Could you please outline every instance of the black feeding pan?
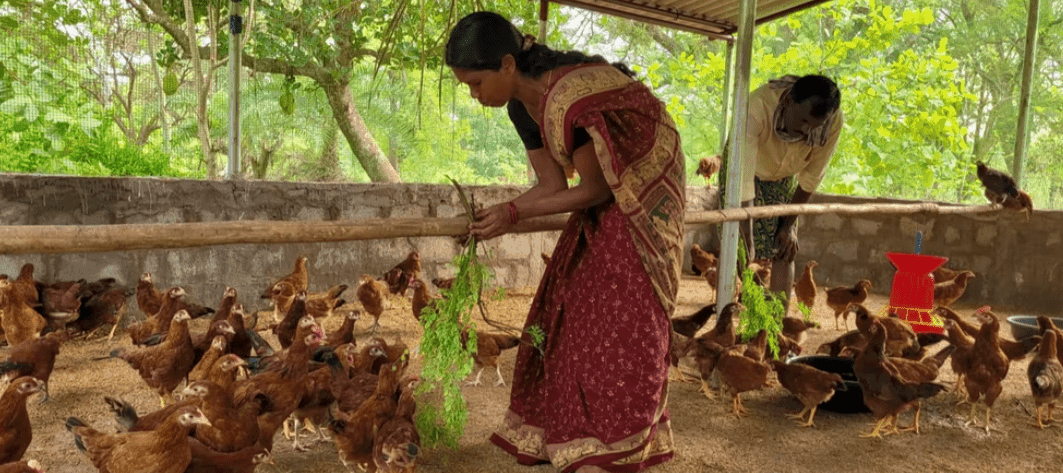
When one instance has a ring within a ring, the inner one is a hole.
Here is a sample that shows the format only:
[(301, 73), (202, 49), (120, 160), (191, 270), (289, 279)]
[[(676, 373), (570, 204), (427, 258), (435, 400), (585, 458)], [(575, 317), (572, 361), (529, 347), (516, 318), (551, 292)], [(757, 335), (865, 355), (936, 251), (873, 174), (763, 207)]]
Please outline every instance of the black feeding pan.
[(862, 390), (858, 382), (853, 369), (854, 362), (853, 358), (835, 357), (824, 355), (799, 356), (791, 359), (787, 363), (802, 363), (826, 372), (839, 374), (847, 387), (846, 391), (836, 390), (834, 396), (826, 402), (820, 404), (820, 408), (840, 413), (857, 413), (870, 412), (863, 400)]

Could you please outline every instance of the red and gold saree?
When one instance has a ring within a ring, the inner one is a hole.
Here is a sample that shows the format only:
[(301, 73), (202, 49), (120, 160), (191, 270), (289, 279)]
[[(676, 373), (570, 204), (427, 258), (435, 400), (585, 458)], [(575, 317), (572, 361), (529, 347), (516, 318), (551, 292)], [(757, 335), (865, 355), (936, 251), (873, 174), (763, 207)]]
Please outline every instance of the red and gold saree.
[(525, 327), (539, 326), (546, 334), (542, 352), (523, 344), (518, 352), (510, 407), (492, 441), (525, 464), (552, 463), (565, 473), (590, 464), (609, 471), (638, 471), (673, 457), (673, 442), (667, 406), (667, 384), (670, 316), (674, 310), (680, 272), (685, 200), (684, 162), (678, 133), (662, 102), (645, 86), (606, 64), (588, 64), (566, 69), (549, 88), (539, 115), (545, 145), (562, 165), (571, 164), (573, 130), (583, 127), (589, 134), (614, 198), (598, 206), (574, 213), (558, 241), (532, 305)]

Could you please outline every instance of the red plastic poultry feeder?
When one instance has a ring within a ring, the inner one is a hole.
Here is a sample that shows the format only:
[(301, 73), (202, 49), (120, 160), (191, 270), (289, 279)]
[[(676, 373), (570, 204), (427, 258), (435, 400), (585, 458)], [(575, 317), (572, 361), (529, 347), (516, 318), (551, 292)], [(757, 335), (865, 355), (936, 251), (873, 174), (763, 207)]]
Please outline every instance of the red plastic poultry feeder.
[(892, 285), (888, 310), (908, 322), (915, 333), (944, 333), (944, 321), (930, 314), (934, 303), (934, 289), (935, 281), (931, 273), (948, 261), (949, 258), (918, 254), (886, 253), (886, 256), (897, 269)]

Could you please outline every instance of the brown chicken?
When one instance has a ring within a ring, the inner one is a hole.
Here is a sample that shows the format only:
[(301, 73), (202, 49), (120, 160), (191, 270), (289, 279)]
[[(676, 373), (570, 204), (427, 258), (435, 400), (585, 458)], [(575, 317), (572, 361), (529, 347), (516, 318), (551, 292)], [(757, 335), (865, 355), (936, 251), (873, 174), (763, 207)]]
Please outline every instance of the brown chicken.
[(846, 311), (854, 314), (855, 327), (869, 340), (868, 330), (873, 320), (879, 323), (886, 329), (885, 351), (888, 356), (901, 356), (920, 351), (917, 335), (908, 323), (898, 318), (873, 316), (862, 304), (851, 304)]
[(380, 326), (379, 320), (384, 310), (385, 299), (388, 290), (387, 285), (374, 279), (373, 277), (367, 274), (363, 274), (360, 280), (360, 284), (357, 290), (357, 296), (365, 311), (374, 317), (374, 323), (371, 329), (371, 333), (375, 335), (376, 329)]
[(844, 351), (848, 348), (863, 350), (867, 344), (867, 338), (858, 330), (852, 330), (847, 332), (830, 342), (824, 343), (819, 346), (816, 353), (828, 355), (834, 357), (841, 356)]
[[(340, 296), (348, 287), (347, 285), (336, 285), (324, 292), (316, 293), (306, 293), (306, 313), (317, 319), (329, 318), (333, 313), (334, 309), (346, 303)], [(297, 293), (289, 283), (281, 282), (274, 286), (271, 302), (274, 308), (274, 320), (280, 320), (289, 312), (294, 301)]]
[(0, 464), (0, 473), (44, 473), (43, 468), (39, 462), (35, 460), (30, 460), (26, 461), (22, 461)]
[(335, 419), (328, 426), (333, 434), (341, 462), (351, 471), (356, 467), (369, 472), (375, 471), (375, 465), (373, 461), (373, 441), (381, 426), (394, 415), (397, 405), (395, 397), (403, 371), (393, 364), (387, 364), (381, 369), (373, 395), (352, 412), (337, 410)]
[(13, 379), (24, 376), (30, 376), (41, 381), (41, 388), (42, 396), (39, 403), (45, 403), (49, 399), (48, 388), (48, 381), (53, 370), (56, 358), (60, 350), (61, 343), (67, 340), (66, 332), (51, 332), (43, 337), (25, 341), (13, 347), (9, 352), (8, 359), (0, 364), (0, 372), (5, 380)]
[[(934, 355), (918, 361), (896, 357), (887, 358), (896, 368), (901, 377), (909, 381), (918, 383), (935, 381), (944, 362), (957, 348), (953, 346), (947, 346)], [(911, 427), (899, 428), (899, 431), (913, 431), (917, 434), (921, 433), (919, 421), (921, 410), (921, 401), (916, 401), (915, 406), (914, 421)]]
[[(1010, 361), (1015, 361), (1023, 359), (1037, 347), (1040, 341), (1040, 336), (1036, 335), (1020, 341), (1015, 341), (1003, 338), (999, 338), (998, 342), (1000, 347)], [(945, 318), (954, 321), (964, 333), (973, 338), (979, 333), (980, 328), (962, 319), (957, 313), (946, 307), (937, 307), (933, 312)], [(987, 306), (978, 310), (988, 310), (991, 309)]]
[(807, 321), (802, 318), (796, 317), (783, 317), (782, 322), (782, 329), (781, 333), (787, 337), (794, 340), (799, 344), (804, 342), (807, 338), (807, 330), (821, 327), (816, 321)]
[(819, 264), (814, 260), (807, 263), (800, 277), (794, 285), (794, 294), (796, 301), (801, 303), (809, 309), (815, 308), (814, 307), (818, 289), (813, 276), (813, 269)]
[(66, 428), (74, 434), (75, 444), (101, 472), (116, 473), (152, 472), (157, 473), (183, 473), (191, 461), (191, 450), (186, 438), (195, 426), (210, 426), (210, 422), (199, 408), (185, 407), (176, 412), (156, 429), (151, 431), (110, 434), (97, 431), (75, 417), (67, 418)]
[(6, 280), (0, 280), (0, 324), (9, 346), (15, 346), (24, 341), (37, 338), (47, 324), (46, 320), (24, 300), (16, 285)]
[(1025, 213), (1026, 219), (1028, 222), (1030, 219), (1034, 208), (1031, 196), (1023, 190), (1018, 190), (1018, 195), (1014, 198), (1003, 199), (1002, 205), (1004, 208)]
[(1054, 323), (1051, 318), (1044, 316), (1038, 316), (1036, 320), (1037, 322), (1039, 332), (1043, 333), (1044, 331), (1049, 330), (1053, 331), (1056, 335), (1057, 341), (1057, 359), (1063, 364), (1063, 350), (1059, 350), (1059, 344), (1063, 342), (1063, 330), (1059, 329)]
[(121, 358), (137, 370), (141, 377), (160, 396), (160, 404), (165, 405), (166, 398), (172, 398), (172, 393), (182, 380), (186, 378), (194, 366), (194, 348), (188, 330), (188, 322), (190, 318), (187, 311), (181, 310), (173, 318), (165, 340), (159, 345), (130, 350), (120, 349), (112, 352), (110, 356)]
[(168, 328), (172, 319), (178, 310), (179, 303), (179, 299), (185, 295), (184, 289), (180, 287), (173, 287), (166, 292), (159, 310), (156, 314), (151, 314), (143, 321), (132, 324), (128, 329), (129, 334), (132, 342), (137, 345), (141, 344), (147, 339), (155, 334), (160, 333)]
[(956, 276), (954, 280), (936, 283), (934, 289), (934, 301), (935, 305), (949, 307), (958, 299), (962, 296), (966, 289), (970, 278), (975, 278), (975, 274), (970, 271), (964, 271)]
[(184, 473), (253, 473), (259, 464), (273, 464), (273, 460), (267, 448), (259, 444), (254, 445), (234, 452), (226, 453), (215, 451), (192, 437), (188, 438), (191, 454), (191, 460)]
[(957, 378), (954, 384), (953, 392), (960, 396), (961, 400), (960, 403), (966, 403), (966, 393), (964, 387), (963, 378), (964, 374), (970, 369), (970, 356), (974, 343), (974, 338), (967, 335), (954, 320), (945, 319), (944, 324), (945, 329), (950, 345), (956, 348), (951, 357), (951, 367)]
[(752, 260), (748, 265), (748, 267), (753, 273), (753, 281), (765, 288), (770, 284), (771, 278), (772, 259), (768, 258)]
[(279, 323), (274, 327), (272, 331), (277, 337), (282, 348), (287, 348), (291, 346), (296, 335), (297, 327), (301, 320), (308, 315), (306, 309), (306, 301), (307, 295), (305, 291), (299, 291), (296, 295), (294, 302)]
[(160, 291), (153, 285), (151, 272), (145, 272), (138, 281), (136, 288), (136, 300), (138, 307), (147, 318), (156, 315), (161, 308), (164, 300), (164, 293)]
[(696, 275), (703, 275), (707, 269), (718, 267), (718, 262), (716, 256), (703, 250), (700, 245), (695, 243), (691, 247), (690, 251), (692, 264), (692, 272)]
[(189, 373), (187, 378), (189, 383), (208, 379), (208, 375), (215, 362), (224, 355), (228, 345), (226, 338), (220, 335), (216, 335), (213, 339), (208, 350), (204, 354), (196, 363), (193, 368)]
[[(467, 384), (478, 387), (481, 383), (481, 376), (486, 367), (495, 367), (498, 379), (494, 386), (506, 386), (500, 371), (498, 360), (502, 351), (508, 349), (517, 347), (520, 343), (520, 339), (513, 335), (493, 333), (476, 332), (476, 352), (473, 356), (475, 367), (480, 368), (475, 380)], [(468, 343), (469, 335), (469, 329), (462, 329), (461, 338), (463, 348)]]
[(688, 338), (693, 338), (696, 334), (716, 312), (716, 304), (711, 304), (705, 306), (694, 313), (686, 316), (675, 317), (671, 319), (671, 326), (673, 331), (678, 334)]
[(415, 279), (409, 286), (414, 289), (412, 304), (412, 314), (419, 323), (423, 309), (429, 307), (433, 307), (435, 302), (438, 298), (429, 293), (427, 286), (419, 279)]
[(877, 420), (873, 431), (860, 437), (881, 437), (881, 430), (886, 427), (891, 427), (897, 432), (897, 416), (912, 407), (919, 399), (931, 397), (946, 388), (942, 385), (930, 382), (914, 382), (903, 378), (896, 367), (885, 354), (886, 330), (879, 322), (873, 321), (869, 329), (870, 338), (866, 349), (860, 351), (854, 362), (854, 371), (862, 389), (864, 402), (871, 411)]
[(452, 278), (433, 278), (431, 281), (433, 285), (442, 290), (445, 289), (450, 290), (456, 280), (453, 276)]
[(977, 177), (985, 188), (987, 198), (993, 203), (1000, 203), (1005, 198), (1017, 198), (1019, 189), (1015, 180), (1009, 175), (1002, 171), (987, 166), (981, 161), (977, 161)]
[(258, 419), (260, 435), (263, 445), (272, 450), (274, 434), (299, 405), (309, 370), (309, 358), (312, 347), (322, 340), (321, 330), (311, 317), (307, 316), (300, 319), (293, 343), (279, 359), (276, 367), (272, 367), (246, 380), (237, 382), (235, 386), (234, 405), (240, 407), (262, 395), (269, 399), (270, 411), (259, 414)]
[[(187, 398), (142, 416), (137, 413), (135, 408), (127, 402), (111, 397), (105, 396), (104, 400), (114, 414), (120, 431), (126, 432), (147, 431), (154, 430), (179, 409), (190, 406), (198, 407), (200, 403), (200, 398)], [(234, 384), (237, 371), (247, 367), (247, 362), (234, 355), (230, 354), (224, 356), (215, 363), (207, 379), (225, 390), (230, 391)]]
[(292, 273), (272, 284), (264, 290), (261, 296), (262, 299), (269, 299), (272, 297), (274, 290), (279, 284), (284, 283), (291, 285), (293, 293), (295, 292), (308, 290), (308, 274), (306, 265), (308, 258), (304, 256), (299, 256), (296, 261)]
[(417, 457), (421, 450), (420, 437), (414, 422), (414, 416), (416, 409), (416, 403), (413, 389), (403, 389), (398, 400), (394, 415), (382, 425), (376, 433), (373, 445), (373, 460), (378, 472), (383, 473), (402, 473), (415, 471), (415, 465)]
[(233, 339), (229, 345), (229, 351), (241, 357), (245, 358), (249, 357), (255, 344), (252, 340), (249, 331), (245, 325), (244, 320), (245, 315), (243, 305), (237, 304), (232, 310), (231, 314), (227, 320), (234, 329)]
[(324, 345), (335, 348), (341, 345), (349, 343), (355, 343), (354, 330), (355, 324), (361, 317), (361, 312), (358, 310), (350, 310), (345, 314), (343, 324), (334, 331), (329, 333), (324, 341)]
[(413, 280), (417, 279), (421, 272), (421, 265), (419, 253), (411, 250), (406, 259), (401, 262), (383, 275), (383, 280), (387, 285), (388, 289), (391, 294), (400, 296), (400, 298), (405, 297), (406, 292)]
[(318, 434), (318, 441), (326, 440), (324, 433), (316, 426), (325, 424), (329, 418), (329, 408), (337, 401), (331, 391), (332, 377), (332, 370), (325, 368), (320, 368), (309, 372), (298, 407), (291, 415), (292, 426), (290, 429), (287, 422), (283, 425), (285, 437), (293, 440), (293, 450), (301, 452), (309, 450), (309, 446), (299, 443), (299, 431), (304, 428), (309, 432)]
[(699, 336), (690, 340), (687, 344), (688, 348), (683, 353), (692, 352), (695, 363), (698, 367), (701, 380), (701, 392), (711, 399), (712, 395), (708, 383), (720, 356), (724, 350), (734, 345), (737, 337), (735, 324), (733, 318), (746, 308), (739, 303), (728, 303), (724, 308), (713, 328)]
[(79, 296), (82, 290), (81, 283), (74, 283), (65, 289), (46, 286), (41, 287), (41, 303), (43, 314), (46, 318), (48, 331), (65, 330), (66, 325), (79, 317), (82, 301)]
[(956, 271), (943, 266), (934, 270), (932, 273), (935, 283), (939, 283), (954, 280), (962, 271)]
[(701, 176), (708, 180), (721, 169), (721, 160), (720, 156), (716, 155), (708, 158), (702, 158), (699, 162), (698, 168), (696, 170), (696, 174)]
[(212, 346), (216, 337), (220, 336), (224, 339), (226, 349), (235, 335), (235, 331), (227, 320), (220, 320), (211, 324), (208, 330), (205, 334), (191, 334), (191, 338), (193, 344), (195, 356), (194, 363), (198, 364), (205, 354)]
[(233, 405), (231, 392), (221, 386), (209, 381), (195, 381), (182, 391), (185, 396), (199, 399), (199, 407), (210, 421), (210, 425), (197, 427), (194, 433), (194, 437), (212, 450), (223, 453), (231, 453), (253, 446), (258, 442), (259, 432), (255, 410), (238, 409)]
[(723, 352), (716, 363), (716, 368), (720, 374), (720, 379), (725, 390), (731, 394), (733, 403), (733, 413), (740, 418), (746, 415), (740, 396), (741, 393), (762, 388), (768, 385), (768, 374), (771, 370), (770, 366), (763, 362), (744, 355), (737, 346)]
[[(1063, 393), (1063, 366), (1058, 359), (1057, 344), (1058, 335), (1053, 330), (1047, 330), (1043, 332), (1038, 352), (1028, 365), (1027, 374), (1036, 407), (1036, 426), (1042, 429), (1046, 427), (1045, 420), (1051, 422), (1056, 401)], [(1048, 412), (1043, 415), (1044, 410)]]
[(358, 353), (351, 344), (339, 346), (335, 351), (333, 356), (324, 358), (331, 372), (330, 390), (337, 403), (337, 409), (346, 412), (353, 412), (366, 400), (371, 397), (376, 388), (378, 377), (370, 372), (370, 368), (377, 359), (386, 359), (386, 353), (383, 348), (375, 345), (367, 346), (368, 350), (364, 349)]
[(1001, 349), (998, 334), (1000, 325), (996, 315), (988, 311), (977, 311), (974, 316), (982, 322), (969, 356), (969, 366), (964, 375), (964, 385), (966, 389), (971, 409), (968, 421), (965, 425), (975, 424), (975, 411), (977, 402), (986, 405), (986, 422), (985, 429), (988, 435), (990, 428), (990, 418), (993, 404), (1002, 391), (1002, 383), (1008, 372), (1010, 365), (1008, 357)]
[(867, 299), (868, 293), (868, 289), (873, 287), (869, 280), (865, 279), (860, 281), (852, 287), (843, 286), (826, 289), (826, 304), (833, 309), (836, 325), (836, 330), (839, 330), (837, 322), (839, 316), (842, 316), (845, 324), (845, 330), (848, 331), (848, 313), (846, 310), (849, 305), (854, 303), (859, 304), (863, 303)]
[(20, 461), (32, 441), (32, 430), (26, 404), (28, 397), (40, 391), (43, 384), (40, 380), (29, 376), (17, 378), (6, 387), (0, 399), (0, 430), (0, 464)]
[[(771, 364), (777, 374), (778, 379), (781, 385), (797, 397), (804, 407), (799, 414), (787, 414), (787, 417), (797, 419), (803, 427), (815, 427), (813, 419), (819, 404), (829, 401), (834, 395), (836, 390), (846, 390), (846, 386), (841, 376), (835, 373), (829, 373), (802, 363), (788, 363), (778, 360), (772, 360)], [(808, 414), (807, 421), (803, 418)]]
[(103, 325), (112, 325), (112, 336), (122, 314), (127, 310), (127, 298), (133, 293), (131, 289), (115, 287), (90, 297), (81, 304), (79, 317), (66, 325), (67, 329), (75, 334), (90, 334)]
[[(1054, 421), (1052, 414), (1057, 400), (1063, 393), (1063, 365), (1060, 361), (1057, 346), (1060, 337), (1057, 332), (1051, 329), (1046, 329), (1043, 333), (1038, 352), (1028, 366), (1027, 375), (1036, 407), (1036, 426), (1042, 429), (1046, 428), (1046, 422), (1050, 423)], [(1047, 318), (1042, 316), (1037, 319)]]
[(27, 263), (22, 266), (18, 278), (12, 281), (19, 295), (26, 304), (31, 307), (36, 307), (40, 305), (40, 295), (37, 288), (38, 284), (34, 278), (34, 264)]

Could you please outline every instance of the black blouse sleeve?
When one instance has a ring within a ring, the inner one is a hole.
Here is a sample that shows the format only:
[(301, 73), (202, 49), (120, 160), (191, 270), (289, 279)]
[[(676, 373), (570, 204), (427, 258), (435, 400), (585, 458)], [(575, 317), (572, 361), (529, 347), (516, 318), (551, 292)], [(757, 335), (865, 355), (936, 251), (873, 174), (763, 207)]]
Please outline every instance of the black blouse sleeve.
[[(507, 105), (508, 114), (527, 150), (533, 150), (543, 148), (544, 146), (539, 126), (531, 117), (523, 103), (513, 98)], [(591, 141), (591, 139), (585, 128), (578, 128), (574, 130), (573, 141), (574, 139), (573, 150)]]

